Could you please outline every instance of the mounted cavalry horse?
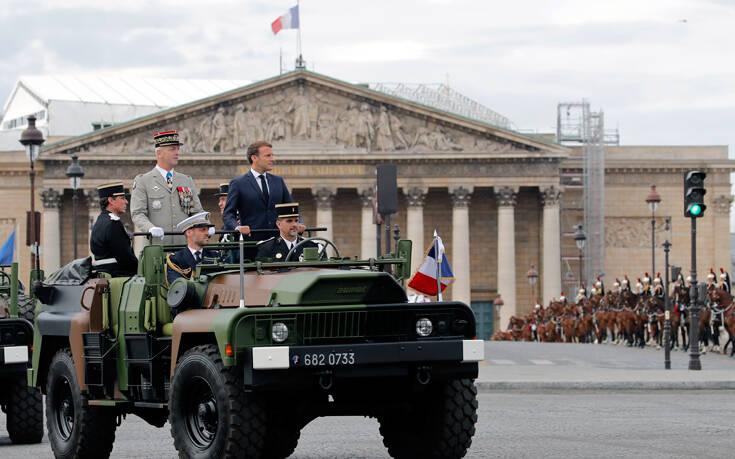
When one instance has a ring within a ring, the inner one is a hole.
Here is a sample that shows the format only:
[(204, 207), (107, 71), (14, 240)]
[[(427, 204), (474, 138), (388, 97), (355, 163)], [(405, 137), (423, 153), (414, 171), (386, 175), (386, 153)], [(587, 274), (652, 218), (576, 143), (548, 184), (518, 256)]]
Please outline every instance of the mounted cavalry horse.
[(712, 285), (708, 290), (708, 299), (712, 308), (716, 315), (721, 315), (724, 327), (728, 334), (728, 340), (721, 350), (725, 353), (728, 345), (732, 345), (730, 356), (735, 355), (735, 301), (730, 293), (723, 288)]

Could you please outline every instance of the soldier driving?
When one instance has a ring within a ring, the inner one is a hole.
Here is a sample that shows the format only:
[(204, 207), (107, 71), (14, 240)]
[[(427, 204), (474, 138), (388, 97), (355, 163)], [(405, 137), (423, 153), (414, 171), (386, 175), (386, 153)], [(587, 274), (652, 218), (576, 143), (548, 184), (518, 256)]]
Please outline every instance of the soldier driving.
[[(298, 232), (300, 228), (299, 217), (299, 203), (276, 204), (275, 209), (278, 216), (276, 221), (276, 225), (279, 231), (279, 236), (268, 239), (259, 243), (257, 255), (258, 258), (270, 258), (274, 261), (285, 261), (287, 255), (293, 247), (304, 239), (298, 236)], [(305, 247), (319, 247), (315, 243), (308, 241), (294, 251), (289, 261), (295, 261), (299, 259)]]
[(218, 253), (204, 249), (214, 231), (214, 226), (209, 219), (209, 212), (201, 212), (184, 220), (177, 225), (177, 230), (181, 232), (185, 235), (187, 243), (187, 247), (181, 249), (174, 253), (167, 256), (166, 265), (166, 275), (169, 285), (174, 281), (180, 277), (190, 279), (197, 265), (201, 263), (204, 259), (216, 258)]
[(172, 130), (158, 133), (154, 135), (154, 140), (156, 159), (156, 165), (151, 171), (137, 176), (134, 180), (131, 201), (131, 212), (133, 221), (137, 230), (150, 233), (152, 237), (161, 238), (166, 244), (181, 243), (181, 238), (164, 237), (164, 232), (172, 232), (177, 223), (203, 210), (193, 180), (190, 176), (176, 172), (174, 168), (178, 163), (181, 143), (177, 131)]
[(103, 211), (98, 217), (94, 224), (90, 238), (90, 249), (94, 257), (93, 264), (98, 272), (105, 272), (115, 276), (131, 276), (137, 273), (138, 260), (135, 256), (131, 246), (131, 239), (120, 218), (127, 209), (128, 202), (122, 181), (103, 185), (97, 188), (100, 200), (100, 205)]

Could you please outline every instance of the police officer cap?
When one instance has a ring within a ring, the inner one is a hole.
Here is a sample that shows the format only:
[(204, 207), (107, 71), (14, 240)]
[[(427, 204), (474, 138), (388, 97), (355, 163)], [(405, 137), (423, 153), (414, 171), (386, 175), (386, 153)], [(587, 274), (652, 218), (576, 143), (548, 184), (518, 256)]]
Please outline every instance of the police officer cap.
[(297, 217), (299, 216), (299, 203), (285, 203), (283, 204), (278, 204), (274, 206), (276, 210), (278, 218), (282, 218)]
[(99, 198), (102, 199), (120, 196), (127, 196), (122, 182), (114, 182), (112, 183), (104, 184), (97, 187)]
[(215, 225), (210, 222), (209, 217), (210, 213), (205, 211), (204, 211), (187, 218), (179, 223), (176, 229), (182, 233), (191, 228), (200, 227), (214, 227)]
[(184, 145), (179, 140), (179, 133), (175, 130), (169, 130), (156, 133), (153, 137), (154, 139), (154, 144), (155, 148), (171, 145)]
[(227, 196), (229, 191), (229, 183), (220, 183), (218, 187), (218, 193), (215, 193), (215, 197)]

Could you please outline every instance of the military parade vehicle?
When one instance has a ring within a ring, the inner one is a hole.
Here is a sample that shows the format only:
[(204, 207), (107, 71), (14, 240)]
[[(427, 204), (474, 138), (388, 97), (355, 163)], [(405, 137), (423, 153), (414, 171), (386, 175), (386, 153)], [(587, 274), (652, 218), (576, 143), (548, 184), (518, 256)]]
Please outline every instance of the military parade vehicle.
[(475, 431), (477, 404), (475, 383), (484, 342), (475, 338), (475, 320), (470, 308), (461, 302), (409, 303), (403, 285), (410, 272), (411, 242), (401, 240), (392, 254), (369, 260), (342, 259), (333, 243), (323, 238), (306, 238), (329, 246), (334, 256), (307, 246), (300, 260), (292, 256), (299, 243), (280, 262), (243, 260), (243, 242), (211, 244), (207, 248), (240, 253), (239, 263), (225, 263), (230, 257), (206, 259), (187, 277), (166, 284), (166, 255), (182, 246), (148, 245), (142, 250), (137, 276), (113, 278), (94, 271), (89, 259), (75, 260), (34, 288), (40, 304), (34, 330), (34, 354), (28, 381), (46, 394), (47, 431), (56, 458), (108, 457), (113, 447), (116, 428), (127, 414), (137, 415), (157, 428), (168, 423), (180, 458), (286, 458), (295, 450), (302, 428), (319, 416), (362, 415), (376, 418), (388, 453), (397, 458), (460, 458), (466, 454)]
[(18, 264), (0, 266), (0, 407), (6, 415), (6, 425), (10, 440), (14, 443), (39, 443), (43, 436), (43, 409), (41, 392), (27, 384), (27, 371), (30, 360), (30, 348), (33, 336), (34, 300), (23, 294), (21, 285), (18, 279)]

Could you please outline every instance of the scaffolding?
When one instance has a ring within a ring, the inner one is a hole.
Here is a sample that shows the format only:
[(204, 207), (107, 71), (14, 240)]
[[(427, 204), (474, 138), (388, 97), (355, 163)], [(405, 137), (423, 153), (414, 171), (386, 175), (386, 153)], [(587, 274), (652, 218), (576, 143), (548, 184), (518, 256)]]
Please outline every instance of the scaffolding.
[(515, 130), (513, 124), (509, 119), (454, 90), (446, 84), (439, 83), (433, 84), (387, 83), (368, 83), (369, 88), (392, 96), (399, 97), (471, 119), (489, 124), (504, 129)]
[(578, 279), (579, 283), (585, 282), (589, 285), (598, 276), (604, 276), (605, 234), (605, 149), (606, 145), (619, 145), (619, 133), (617, 129), (605, 131), (604, 111), (591, 111), (589, 102), (584, 99), (580, 102), (559, 103), (557, 109), (557, 141), (564, 145), (582, 147), (583, 221), (583, 228), (587, 237), (583, 252), (583, 279)]

